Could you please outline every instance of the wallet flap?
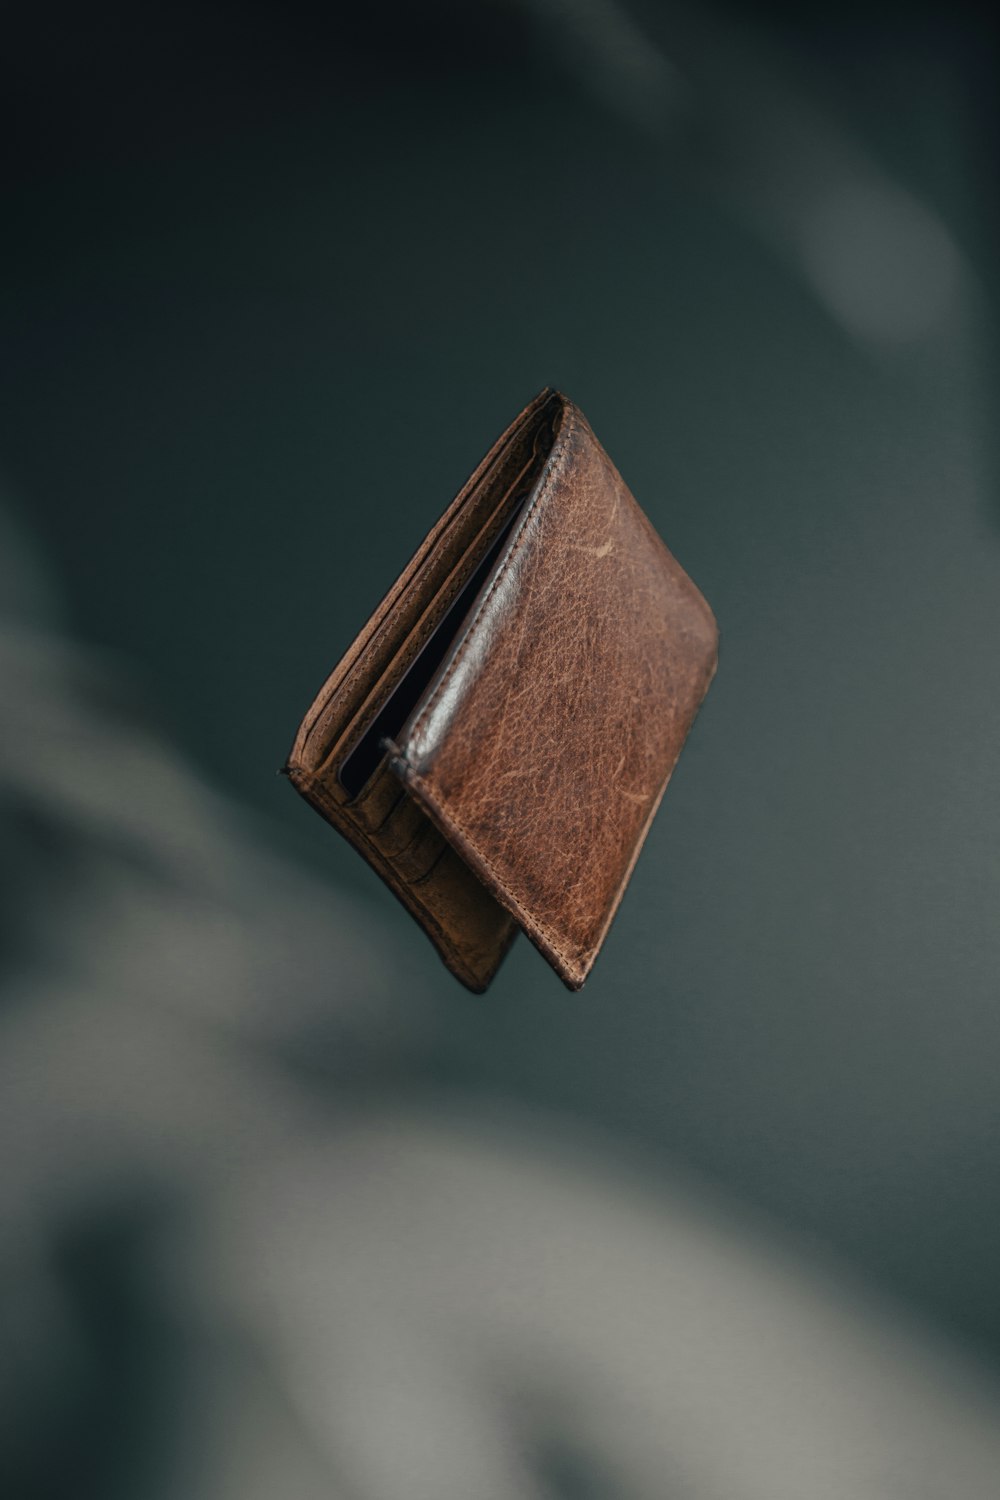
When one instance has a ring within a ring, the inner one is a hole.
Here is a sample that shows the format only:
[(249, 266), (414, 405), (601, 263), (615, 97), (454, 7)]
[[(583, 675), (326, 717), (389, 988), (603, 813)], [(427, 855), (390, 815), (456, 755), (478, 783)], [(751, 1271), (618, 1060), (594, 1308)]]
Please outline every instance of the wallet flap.
[(562, 412), (546, 463), (477, 605), (431, 687), (392, 745), (392, 768), (498, 902), (506, 908), (571, 989), (580, 988), (596, 958), (677, 758), (716, 668), (717, 630), (709, 605), (660, 540), (577, 408), (561, 396)]

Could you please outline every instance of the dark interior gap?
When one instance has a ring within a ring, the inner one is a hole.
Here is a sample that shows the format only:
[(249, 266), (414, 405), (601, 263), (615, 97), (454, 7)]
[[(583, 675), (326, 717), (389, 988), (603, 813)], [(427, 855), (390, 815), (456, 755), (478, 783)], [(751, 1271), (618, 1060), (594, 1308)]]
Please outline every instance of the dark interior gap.
[(488, 551), (372, 722), (341, 763), (338, 773), (341, 784), (352, 799), (359, 795), (378, 767), (384, 755), (383, 740), (397, 735), (412, 713), (443, 662), (497, 561), (524, 507), (526, 496), (515, 507)]

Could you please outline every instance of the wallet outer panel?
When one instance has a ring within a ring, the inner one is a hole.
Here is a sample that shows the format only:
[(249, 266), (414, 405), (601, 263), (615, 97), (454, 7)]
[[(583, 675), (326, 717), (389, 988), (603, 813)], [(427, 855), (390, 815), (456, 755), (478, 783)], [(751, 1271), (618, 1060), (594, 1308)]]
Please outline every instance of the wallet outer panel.
[(571, 989), (582, 987), (603, 942), (674, 766), (717, 666), (717, 628), (709, 605), (657, 536), (579, 410), (564, 398), (564, 414), (542, 480), (450, 660), (393, 746), (392, 768), (496, 899), (507, 909)]

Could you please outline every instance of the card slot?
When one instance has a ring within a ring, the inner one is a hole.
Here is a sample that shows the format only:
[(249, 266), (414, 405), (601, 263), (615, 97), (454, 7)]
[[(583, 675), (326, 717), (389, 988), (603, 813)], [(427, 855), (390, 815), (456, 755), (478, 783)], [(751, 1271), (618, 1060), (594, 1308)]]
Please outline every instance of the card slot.
[(408, 883), (422, 880), (438, 860), (446, 841), (443, 835), (416, 801), (400, 785), (397, 799), (378, 828), (368, 828), (367, 836), (383, 858), (389, 862), (397, 878)]
[(409, 884), (414, 884), (424, 879), (439, 859), (446, 841), (441, 832), (424, 816), (424, 826), (420, 828), (405, 850), (393, 857), (393, 867), (398, 875)]
[(400, 811), (403, 805), (408, 800), (408, 793), (400, 787), (398, 794), (389, 807), (383, 819), (373, 831), (376, 835), (380, 835), (391, 825), (393, 820)]
[(373, 836), (383, 854), (394, 861), (404, 855), (424, 824), (428, 822), (426, 815), (414, 800), (405, 791), (399, 803), (392, 809), (382, 825)]
[(401, 788), (398, 778), (392, 772), (387, 758), (383, 764), (367, 784), (360, 795), (350, 805), (348, 810), (353, 818), (369, 832), (375, 832), (384, 825), (398, 803), (406, 798), (405, 790)]
[(421, 876), (409, 882), (412, 887), (423, 888), (421, 892), (425, 899), (427, 890), (432, 884), (435, 876), (441, 869), (442, 861), (446, 860), (449, 854), (455, 855), (455, 852), (447, 841), (442, 837), (440, 849), (429, 867)]

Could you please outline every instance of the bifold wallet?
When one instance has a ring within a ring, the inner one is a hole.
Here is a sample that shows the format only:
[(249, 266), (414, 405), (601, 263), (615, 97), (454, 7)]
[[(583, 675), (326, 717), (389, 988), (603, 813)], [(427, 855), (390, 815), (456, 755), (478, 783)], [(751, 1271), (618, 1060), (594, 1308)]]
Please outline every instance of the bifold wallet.
[(713, 615), (699, 591), (664, 546), (576, 407), (562, 394), (546, 389), (529, 404), (487, 453), (327, 681), (301, 724), (285, 770), (297, 789), (359, 851), (421, 924), (452, 973), (475, 993), (487, 989), (519, 927), (571, 989), (580, 989), (601, 947), (677, 758), (716, 668), (718, 635)]

